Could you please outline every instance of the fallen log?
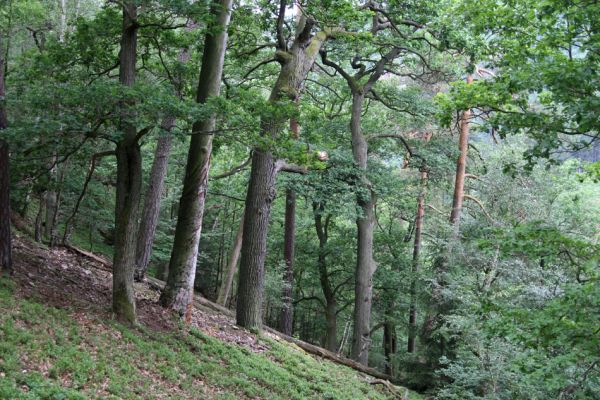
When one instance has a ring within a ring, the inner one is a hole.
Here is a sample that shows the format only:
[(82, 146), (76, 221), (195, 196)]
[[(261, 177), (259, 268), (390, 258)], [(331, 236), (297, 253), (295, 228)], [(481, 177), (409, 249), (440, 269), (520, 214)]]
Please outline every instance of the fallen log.
[[(375, 369), (363, 365), (353, 360), (336, 354), (323, 348), (284, 334), (270, 327), (264, 326), (263, 330), (281, 340), (292, 343), (308, 353), (324, 358), (339, 364), (344, 365), (358, 371), (378, 379), (390, 382), (404, 386), (401, 382), (389, 375), (383, 373)], [(208, 309), (235, 318), (235, 312), (223, 306), (213, 302), (201, 296), (198, 295), (194, 297), (194, 302), (197, 307)], [(163, 288), (166, 283), (152, 277), (146, 277), (147, 280), (150, 285), (159, 290)]]
[[(351, 359), (336, 354), (323, 348), (286, 335), (272, 328), (266, 326), (262, 329), (281, 341), (285, 341), (294, 344), (306, 352), (348, 367), (379, 380), (378, 383), (387, 382), (389, 386), (393, 384), (407, 387), (411, 386), (389, 375), (383, 373), (375, 369), (363, 365)], [(223, 306), (213, 302), (197, 294), (194, 298), (194, 305), (201, 309), (206, 309), (226, 315), (235, 319), (235, 312)], [(147, 276), (145, 279), (146, 283), (155, 290), (162, 290), (166, 283), (153, 277)], [(80, 254), (87, 255), (91, 253), (80, 250)], [(97, 260), (99, 258), (95, 256), (91, 259)]]
[(96, 255), (96, 254), (83, 250), (71, 245), (65, 244), (61, 246), (81, 256), (83, 256), (93, 260), (94, 261), (106, 267), (107, 269), (112, 271), (112, 263), (105, 259)]

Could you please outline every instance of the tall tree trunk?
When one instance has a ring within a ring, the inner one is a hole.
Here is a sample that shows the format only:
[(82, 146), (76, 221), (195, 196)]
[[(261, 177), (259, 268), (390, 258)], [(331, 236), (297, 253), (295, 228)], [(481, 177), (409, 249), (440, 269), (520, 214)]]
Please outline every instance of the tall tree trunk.
[(136, 259), (135, 280), (142, 281), (147, 270), (151, 254), (157, 225), (159, 218), (161, 201), (171, 148), (172, 141), (173, 137), (170, 133), (175, 124), (175, 118), (170, 116), (162, 121), (161, 128), (168, 133), (159, 137), (156, 148), (148, 186), (145, 196), (136, 249)]
[[(12, 272), (12, 263), (10, 221), (10, 197), (9, 193), (10, 189), (9, 158), (9, 145), (1, 136), (0, 138), (0, 272)], [(5, 84), (4, 77), (5, 65), (2, 37), (0, 37), (0, 135), (1, 135), (3, 130), (7, 128), (8, 124), (5, 102)]]
[[(471, 110), (467, 109), (462, 112), (460, 123), (459, 146), (460, 153), (457, 162), (452, 209), (450, 217), (450, 221), (454, 226), (455, 230), (455, 234), (458, 234), (460, 222), (460, 218), (463, 202), (466, 167), (468, 152), (469, 130), (469, 122), (471, 115)], [(470, 84), (473, 82), (473, 77), (469, 74), (467, 77), (467, 83)]]
[(384, 333), (383, 342), (385, 361), (385, 372), (387, 375), (394, 376), (394, 367), (392, 358), (395, 353), (397, 349), (396, 346), (396, 335), (395, 324), (389, 319), (384, 322)]
[[(241, 255), (236, 318), (237, 324), (252, 330), (259, 330), (262, 325), (262, 309), (264, 281), (264, 262), (266, 254), (266, 244), (271, 204), (275, 196), (276, 161), (269, 149), (255, 148), (252, 158), (252, 166), (246, 201), (246, 212), (244, 226), (244, 236)], [(291, 47), (287, 50), (283, 39), (280, 34), (277, 56), (281, 66), (280, 73), (270, 95), (269, 102), (274, 105), (285, 99), (296, 102), (299, 98), (303, 83), (315, 60), (323, 43), (328, 38), (324, 31), (311, 37), (311, 29), (314, 23), (303, 16)], [(280, 133), (286, 122), (286, 117), (269, 117), (261, 122), (262, 136), (274, 138)], [(283, 25), (283, 15), (280, 9), (280, 20)], [(285, 10), (285, 0), (280, 7)]]
[(255, 149), (252, 158), (251, 177), (246, 198), (245, 213), (237, 298), (236, 318), (237, 324), (253, 330), (259, 330), (262, 324), (262, 306), (264, 282), (264, 262), (266, 255), (266, 240), (271, 204), (275, 196), (275, 189), (276, 167), (272, 152)]
[(217, 303), (225, 306), (228, 301), (237, 267), (243, 240), (243, 235), (244, 217), (245, 211), (243, 211), (241, 217), (240, 224), (238, 229), (231, 249), (229, 255), (228, 261), (224, 271), (223, 272), (223, 277), (222, 282), (219, 288), (217, 299)]
[(417, 279), (418, 281), (417, 275), (419, 268), (421, 243), (425, 205), (425, 188), (427, 177), (427, 171), (421, 171), (421, 176), (420, 191), (417, 203), (417, 211), (415, 221), (415, 225), (413, 253), (411, 273), (410, 299), (409, 314), (409, 324), (407, 349), (408, 353), (415, 353), (415, 347), (417, 328)]
[[(169, 273), (166, 285), (161, 295), (160, 302), (163, 306), (171, 308), (176, 311), (187, 320), (192, 302), (199, 241), (200, 239), (212, 149), (212, 136), (210, 132), (214, 131), (216, 120), (214, 114), (205, 120), (194, 122), (193, 133), (189, 149), (184, 182), (179, 207), (177, 226), (169, 266)], [(206, 35), (196, 102), (204, 104), (209, 97), (219, 96), (227, 38), (227, 30), (231, 14), (231, 0), (213, 0), (211, 14), (215, 17), (214, 24)]]
[(355, 292), (354, 325), (351, 355), (354, 359), (363, 364), (368, 365), (369, 348), (371, 343), (370, 334), (370, 324), (371, 316), (373, 276), (376, 266), (373, 255), (374, 212), (375, 196), (366, 177), (368, 154), (368, 143), (361, 131), (361, 117), (364, 100), (364, 93), (354, 91), (353, 97), (351, 121), (352, 145), (354, 160), (361, 173), (360, 183), (361, 187), (357, 195), (357, 202), (361, 214), (357, 218), (357, 261), (355, 277)]
[[(121, 126), (122, 136), (116, 147), (117, 171), (115, 221), (115, 235), (113, 269), (113, 301), (112, 308), (116, 318), (124, 322), (131, 323), (136, 321), (133, 281), (135, 266), (135, 259), (136, 241), (138, 229), (138, 213), (141, 191), (142, 160), (135, 126), (131, 121), (131, 104), (123, 101)], [(123, 4), (123, 24), (121, 41), (119, 78), (122, 85), (126, 87), (132, 86), (135, 81), (135, 69), (137, 53), (137, 7), (135, 1), (128, 1)]]
[(39, 206), (34, 225), (34, 240), (39, 243), (42, 242), (42, 233), (43, 235), (42, 229), (44, 212), (45, 206), (44, 207), (45, 201), (45, 197), (42, 192), (39, 196)]
[(327, 263), (326, 258), (327, 254), (328, 230), (331, 219), (331, 214), (328, 214), (323, 222), (324, 205), (321, 203), (313, 203), (313, 209), (316, 233), (319, 240), (319, 250), (317, 262), (321, 287), (325, 300), (326, 332), (325, 343), (325, 347), (332, 352), (337, 352), (337, 302), (334, 290), (331, 283), (327, 269)]
[[(56, 209), (58, 201), (58, 198), (56, 190), (57, 180), (57, 166), (55, 165), (50, 168), (49, 175), (50, 182), (49, 183), (50, 187), (45, 193), (45, 212), (44, 235), (46, 239), (51, 240), (51, 235), (52, 233), (54, 216), (57, 211)], [(52, 164), (56, 164), (58, 156), (54, 155), (51, 162)]]
[[(280, 319), (280, 331), (285, 334), (291, 336), (293, 331), (293, 297), (294, 265), (295, 235), (296, 194), (293, 189), (288, 188), (286, 191), (286, 201), (284, 231), (284, 258), (285, 268), (283, 280), (282, 301), (282, 309)], [(290, 118), (290, 129), (292, 133), (292, 138), (299, 139), (299, 126), (296, 118)]]

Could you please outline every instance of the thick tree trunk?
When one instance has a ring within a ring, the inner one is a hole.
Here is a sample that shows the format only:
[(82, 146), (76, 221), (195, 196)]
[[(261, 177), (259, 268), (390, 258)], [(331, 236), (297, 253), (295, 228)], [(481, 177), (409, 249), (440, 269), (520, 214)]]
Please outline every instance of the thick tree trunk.
[(259, 330), (262, 324), (262, 306), (264, 282), (264, 262), (266, 255), (266, 237), (270, 214), (271, 204), (275, 196), (276, 165), (272, 154), (268, 151), (261, 151), (255, 148), (252, 159), (251, 177), (246, 199), (244, 224), (238, 287), (236, 320), (238, 325), (246, 327), (252, 330)]
[[(179, 313), (187, 322), (192, 302), (199, 241), (200, 239), (212, 149), (212, 132), (215, 127), (215, 115), (203, 121), (198, 121), (193, 124), (193, 133), (189, 149), (184, 182), (179, 207), (177, 226), (169, 266), (169, 273), (166, 286), (161, 295), (160, 302), (163, 306), (171, 308)], [(231, 14), (231, 0), (214, 0), (211, 11), (216, 21), (206, 35), (197, 95), (197, 103), (205, 103), (208, 98), (219, 95), (227, 40), (227, 30)]]
[[(10, 228), (11, 224), (10, 215), (10, 197), (9, 193), (10, 189), (9, 158), (9, 145), (0, 135), (0, 273), (12, 271), (11, 234)], [(2, 39), (0, 36), (0, 134), (2, 136), (2, 131), (8, 127), (7, 115), (5, 101), (5, 85), (4, 74), (5, 70), (4, 49)]]
[(351, 354), (352, 358), (363, 364), (368, 365), (369, 348), (371, 343), (370, 334), (370, 328), (372, 297), (372, 280), (376, 267), (373, 257), (374, 212), (375, 196), (366, 177), (368, 154), (368, 143), (361, 131), (361, 118), (364, 96), (363, 92), (354, 92), (353, 97), (351, 123), (353, 158), (362, 175), (360, 181), (361, 187), (357, 196), (357, 203), (361, 212), (356, 221), (358, 231), (357, 248), (357, 261), (355, 277), (355, 297), (353, 337)]
[[(136, 321), (133, 281), (135, 266), (135, 253), (138, 228), (138, 213), (141, 190), (142, 159), (137, 137), (136, 127), (128, 119), (132, 119), (130, 103), (123, 102), (121, 127), (122, 135), (116, 146), (117, 172), (115, 219), (115, 235), (113, 269), (113, 300), (112, 309), (117, 319), (131, 324)], [(130, 1), (123, 4), (123, 24), (121, 41), (119, 78), (122, 85), (126, 87), (133, 86), (135, 79), (135, 70), (137, 51), (137, 7), (134, 2)]]
[(425, 186), (427, 178), (427, 172), (423, 171), (421, 173), (421, 186), (417, 204), (417, 211), (415, 221), (415, 225), (413, 253), (411, 273), (412, 274), (410, 290), (409, 323), (407, 349), (408, 353), (415, 353), (415, 346), (417, 330), (417, 306), (416, 302), (417, 296), (417, 275), (419, 268), (421, 243), (425, 205)]
[(219, 290), (217, 298), (217, 303), (225, 306), (229, 298), (235, 274), (237, 271), (237, 266), (241, 250), (243, 238), (244, 217), (245, 211), (243, 211), (241, 217), (240, 224), (235, 237), (234, 242), (230, 251), (228, 261), (224, 271), (223, 272), (223, 278)]
[[(264, 262), (266, 254), (266, 243), (271, 204), (275, 195), (276, 162), (270, 150), (256, 148), (252, 157), (252, 166), (246, 201), (246, 212), (244, 226), (244, 238), (242, 246), (238, 290), (237, 314), (236, 318), (238, 325), (254, 330), (259, 330), (263, 324), (261, 319), (264, 281)], [(306, 21), (299, 24), (303, 30), (296, 34), (294, 42), (289, 50), (279, 49), (278, 54), (282, 67), (269, 99), (272, 104), (281, 102), (284, 98), (294, 102), (298, 100), (304, 80), (312, 67), (322, 45), (328, 36), (322, 31), (310, 38), (312, 22)], [(276, 137), (285, 124), (285, 118), (262, 120), (262, 134), (266, 137)]]
[(141, 219), (136, 251), (136, 261), (135, 280), (142, 281), (147, 270), (151, 254), (157, 225), (159, 218), (161, 201), (171, 148), (173, 137), (169, 134), (175, 124), (175, 117), (167, 117), (162, 121), (161, 128), (168, 133), (160, 136), (158, 140), (150, 176), (148, 187), (146, 191)]
[[(471, 110), (468, 109), (463, 111), (460, 122), (459, 147), (460, 154), (457, 160), (457, 164), (454, 189), (452, 209), (450, 217), (450, 221), (454, 226), (456, 235), (458, 234), (460, 222), (460, 217), (462, 208), (464, 192), (464, 186), (466, 170), (466, 166), (468, 153), (469, 129), (469, 122), (471, 115)], [(467, 75), (467, 83), (471, 84), (473, 81), (472, 75)]]

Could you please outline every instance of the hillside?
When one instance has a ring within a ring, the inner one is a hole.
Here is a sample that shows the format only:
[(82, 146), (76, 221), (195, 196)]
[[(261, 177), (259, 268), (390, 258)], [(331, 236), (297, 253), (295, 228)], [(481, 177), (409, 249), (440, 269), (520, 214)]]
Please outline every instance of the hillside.
[(128, 328), (113, 321), (109, 312), (111, 275), (103, 264), (65, 249), (49, 250), (24, 238), (15, 238), (15, 273), (12, 279), (3, 278), (0, 282), (0, 399), (83, 399), (87, 398), (162, 399), (247, 399), (251, 398), (272, 399), (352, 399), (421, 398), (405, 389), (392, 386), (343, 366), (309, 355), (296, 346), (267, 333), (259, 337), (234, 326), (229, 317), (208, 309), (194, 309), (191, 328), (180, 326), (171, 316), (155, 304), (158, 293), (146, 284), (136, 284), (139, 326)]

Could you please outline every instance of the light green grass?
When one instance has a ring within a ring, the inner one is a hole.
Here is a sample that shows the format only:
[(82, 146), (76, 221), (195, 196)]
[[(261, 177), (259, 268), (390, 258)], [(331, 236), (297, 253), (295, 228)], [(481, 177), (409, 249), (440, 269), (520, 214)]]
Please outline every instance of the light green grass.
[(228, 344), (195, 330), (166, 333), (160, 333), (141, 328), (130, 329), (111, 321), (102, 320), (93, 316), (54, 308), (32, 301), (13, 297), (13, 282), (7, 279), (0, 279), (0, 399), (87, 399), (92, 398), (155, 399), (197, 399), (210, 398), (229, 399), (252, 398), (276, 399), (383, 399), (387, 396), (360, 378), (354, 370), (325, 361), (318, 360), (286, 344), (266, 340), (271, 349), (259, 355), (245, 348)]

